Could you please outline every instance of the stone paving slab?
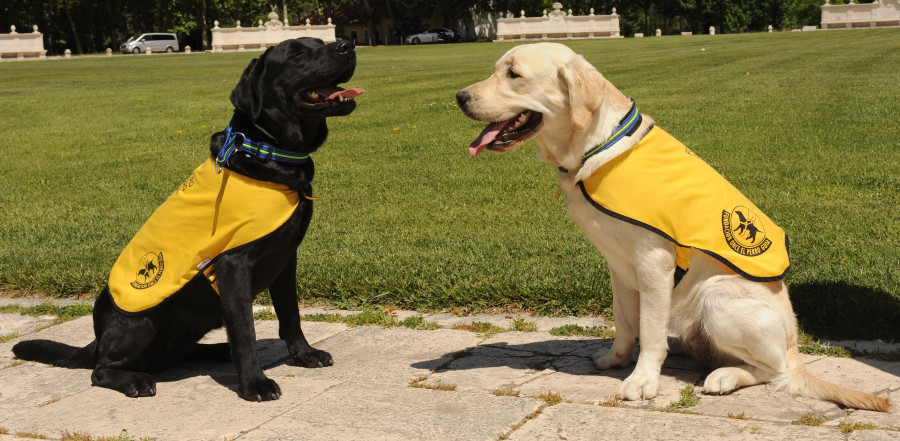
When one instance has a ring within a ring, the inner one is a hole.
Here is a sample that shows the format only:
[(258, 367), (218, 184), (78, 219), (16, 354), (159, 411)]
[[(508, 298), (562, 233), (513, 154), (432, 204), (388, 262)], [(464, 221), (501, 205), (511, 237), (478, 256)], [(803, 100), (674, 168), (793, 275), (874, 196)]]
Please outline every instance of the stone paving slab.
[(355, 439), (362, 440), (458, 440), (462, 441), (495, 440), (512, 426), (520, 422), (524, 416), (538, 409), (541, 403), (537, 400), (523, 400), (515, 398), (463, 392), (425, 390), (401, 386), (351, 382), (346, 382), (327, 391), (307, 405), (298, 406), (240, 440), (294, 440), (298, 439), (319, 440)]
[(32, 332), (36, 329), (41, 327), (50, 325), (57, 317), (49, 315), (43, 316), (29, 316), (13, 314), (0, 314), (0, 336), (7, 336), (13, 334), (24, 334)]
[[(333, 355), (336, 366), (312, 370), (295, 366), (278, 334), (277, 321), (256, 321), (258, 351), (266, 374), (282, 386), (282, 400), (252, 404), (237, 397), (237, 375), (231, 363), (196, 363), (177, 366), (158, 375), (157, 397), (132, 399), (106, 389), (90, 387), (90, 369), (70, 370), (30, 362), (16, 363), (9, 349), (23, 339), (44, 338), (82, 347), (93, 339), (92, 318), (86, 317), (34, 332), (43, 320), (0, 314), (0, 324), (23, 323), (21, 336), (0, 345), (0, 427), (8, 432), (0, 440), (21, 440), (24, 433), (58, 439), (66, 432), (99, 437), (117, 437), (124, 429), (132, 439), (183, 440), (270, 440), (293, 439), (491, 440), (506, 436), (514, 440), (574, 440), (685, 439), (900, 440), (900, 412), (896, 407), (889, 413), (848, 410), (819, 400), (788, 396), (768, 384), (745, 388), (724, 396), (699, 395), (700, 403), (686, 410), (700, 415), (663, 412), (689, 384), (700, 390), (705, 368), (690, 356), (670, 355), (663, 366), (659, 396), (649, 401), (621, 402), (614, 397), (620, 383), (634, 367), (600, 372), (592, 365), (591, 354), (607, 350), (613, 340), (587, 337), (555, 337), (546, 332), (506, 332), (488, 336), (451, 329), (456, 319), (437, 315), (423, 315), (426, 320), (444, 323), (440, 330), (417, 330), (303, 321), (304, 332), (310, 342)], [(847, 359), (803, 355), (809, 371), (829, 381), (890, 397), (896, 403), (900, 402), (900, 363), (859, 358)], [(508, 328), (514, 317), (501, 315), (469, 319)], [(790, 424), (809, 415), (823, 418), (819, 428)], [(880, 428), (841, 433), (839, 425), (862, 423)], [(568, 323), (528, 317), (544, 330)], [(204, 342), (226, 341), (223, 329), (209, 333)], [(554, 406), (538, 397), (549, 392), (565, 401)], [(889, 351), (891, 346), (869, 346), (867, 342), (855, 342), (861, 347)], [(580, 326), (609, 326), (591, 317)], [(398, 310), (398, 319), (418, 314)], [(302, 313), (327, 312), (334, 310), (304, 309)]]
[[(846, 440), (846, 436), (834, 428), (800, 426), (766, 421), (719, 418), (696, 415), (688, 415), (580, 405), (564, 403), (546, 408), (539, 416), (528, 422), (510, 436), (510, 441), (527, 440), (567, 440), (571, 441), (618, 440), (641, 440), (680, 441), (693, 439), (764, 440), (786, 440), (813, 439), (821, 441)], [(856, 432), (863, 439), (900, 439), (900, 432), (862, 431)], [(878, 438), (869, 438), (872, 434)]]

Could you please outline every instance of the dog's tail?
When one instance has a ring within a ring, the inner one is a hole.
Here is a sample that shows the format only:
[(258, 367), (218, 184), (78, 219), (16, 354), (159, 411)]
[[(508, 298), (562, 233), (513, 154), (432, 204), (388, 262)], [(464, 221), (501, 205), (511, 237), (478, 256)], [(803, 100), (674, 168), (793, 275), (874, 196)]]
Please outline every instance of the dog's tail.
[(49, 340), (29, 340), (20, 342), (13, 346), (12, 350), (16, 357), (23, 360), (32, 361), (68, 368), (93, 368), (97, 362), (96, 348), (97, 344), (96, 340), (84, 347), (80, 348)]
[(884, 412), (888, 412), (892, 405), (889, 399), (880, 397), (867, 393), (850, 389), (825, 381), (814, 376), (806, 370), (800, 358), (798, 348), (795, 346), (787, 351), (787, 363), (788, 369), (776, 376), (771, 382), (780, 390), (784, 390), (793, 395), (800, 395), (832, 402), (853, 408)]

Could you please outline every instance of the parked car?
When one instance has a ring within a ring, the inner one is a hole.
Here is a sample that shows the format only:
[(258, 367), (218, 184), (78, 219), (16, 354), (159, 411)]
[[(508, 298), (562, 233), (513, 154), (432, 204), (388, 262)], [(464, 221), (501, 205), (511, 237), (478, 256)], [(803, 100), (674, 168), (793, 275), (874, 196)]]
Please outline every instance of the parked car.
[(153, 52), (165, 52), (172, 53), (180, 50), (177, 38), (174, 33), (145, 33), (131, 38), (119, 47), (122, 53), (144, 53), (147, 47)]
[(404, 40), (406, 44), (437, 43), (443, 43), (462, 42), (462, 37), (458, 32), (446, 28), (439, 27), (435, 28), (431, 28), (423, 32), (406, 36)]

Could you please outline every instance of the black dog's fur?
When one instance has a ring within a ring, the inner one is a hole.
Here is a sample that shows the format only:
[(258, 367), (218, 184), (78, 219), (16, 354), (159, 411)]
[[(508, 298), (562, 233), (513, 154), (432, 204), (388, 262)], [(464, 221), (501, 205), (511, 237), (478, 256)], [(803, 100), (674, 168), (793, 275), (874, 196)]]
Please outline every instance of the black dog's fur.
[[(296, 295), (297, 247), (303, 238), (312, 215), (312, 202), (301, 196), (299, 206), (285, 224), (263, 238), (220, 255), (214, 264), (219, 296), (201, 273), (160, 305), (140, 314), (125, 314), (114, 306), (108, 287), (99, 294), (93, 310), (95, 341), (82, 349), (47, 340), (23, 341), (14, 346), (13, 351), (18, 358), (74, 368), (93, 368), (92, 384), (123, 392), (132, 397), (156, 395), (155, 379), (148, 373), (160, 371), (182, 361), (233, 361), (239, 376), (239, 395), (246, 400), (277, 400), (281, 394), (279, 386), (263, 374), (257, 355), (251, 303), (257, 294), (268, 288), (279, 320), (279, 336), (286, 341), (290, 354), (297, 365), (312, 368), (333, 365), (331, 354), (311, 347), (302, 333)], [(251, 62), (230, 96), (235, 109), (231, 126), (251, 139), (296, 152), (311, 153), (324, 143), (328, 133), (325, 117), (347, 115), (355, 109), (355, 102), (350, 100), (325, 106), (310, 106), (301, 99), (302, 91), (347, 82), (355, 71), (356, 57), (352, 42), (341, 42), (325, 45), (319, 39), (304, 38), (282, 42)], [(286, 185), (306, 196), (312, 196), (313, 164), (311, 160), (301, 165), (287, 165), (270, 161), (266, 163), (237, 152), (226, 166), (233, 171), (257, 179)], [(224, 318), (229, 344), (203, 345), (197, 343), (206, 333), (223, 325)], [(210, 151), (214, 158), (225, 143), (225, 133), (219, 132), (211, 137)]]

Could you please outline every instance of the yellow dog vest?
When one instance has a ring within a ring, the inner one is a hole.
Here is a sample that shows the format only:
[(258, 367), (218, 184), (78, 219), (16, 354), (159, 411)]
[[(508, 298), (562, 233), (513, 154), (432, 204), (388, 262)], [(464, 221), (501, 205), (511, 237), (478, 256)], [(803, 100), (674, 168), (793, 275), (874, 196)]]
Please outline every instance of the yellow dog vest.
[(655, 232), (676, 244), (676, 265), (687, 271), (691, 248), (700, 250), (720, 261), (747, 279), (757, 281), (774, 281), (782, 279), (790, 266), (787, 235), (722, 176), (685, 146), (660, 128), (654, 127), (639, 143), (603, 165), (579, 185), (585, 196), (595, 207), (612, 216)]
[(216, 289), (211, 265), (220, 254), (268, 235), (288, 220), (299, 205), (298, 193), (284, 185), (252, 179), (225, 168), (220, 173), (216, 172), (214, 161), (210, 159), (198, 167), (184, 183), (159, 207), (125, 248), (112, 268), (109, 281), (109, 289), (116, 306), (126, 312), (140, 312), (157, 305), (176, 292), (202, 270)]

